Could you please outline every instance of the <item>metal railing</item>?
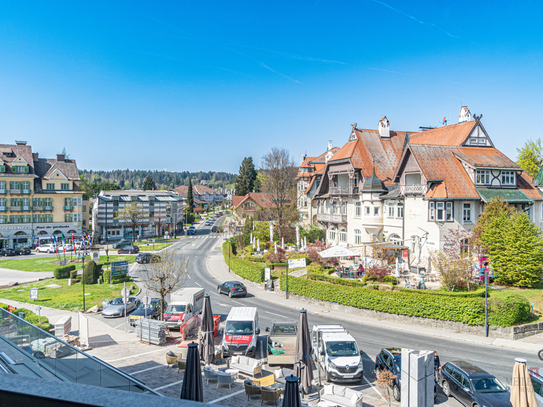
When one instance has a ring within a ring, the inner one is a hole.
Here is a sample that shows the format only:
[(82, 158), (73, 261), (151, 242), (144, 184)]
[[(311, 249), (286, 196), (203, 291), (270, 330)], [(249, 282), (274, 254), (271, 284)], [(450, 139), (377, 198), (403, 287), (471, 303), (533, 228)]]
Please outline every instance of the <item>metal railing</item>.
[(69, 205), (65, 205), (67, 206), (64, 206), (64, 210), (67, 211), (73, 211), (73, 206)]
[(19, 189), (11, 189), (9, 190), (10, 194), (20, 194), (22, 193), (21, 191), (23, 190)]
[(325, 222), (338, 223), (346, 223), (347, 221), (347, 215), (337, 214), (330, 214), (318, 213), (317, 216), (317, 221)]
[(428, 191), (426, 185), (416, 184), (412, 184), (410, 185), (405, 185), (401, 186), (400, 190), (401, 194), (405, 195), (409, 194), (410, 195), (415, 195), (424, 194)]
[(358, 194), (359, 187), (340, 186), (338, 187), (330, 187), (329, 191), (330, 195), (349, 195)]
[(65, 342), (3, 309), (0, 309), (0, 335), (12, 345), (19, 348), (24, 354), (32, 359), (40, 368), (45, 370), (62, 380), (77, 383), (132, 392), (160, 395), (149, 388), (145, 384), (97, 358), (90, 356)]

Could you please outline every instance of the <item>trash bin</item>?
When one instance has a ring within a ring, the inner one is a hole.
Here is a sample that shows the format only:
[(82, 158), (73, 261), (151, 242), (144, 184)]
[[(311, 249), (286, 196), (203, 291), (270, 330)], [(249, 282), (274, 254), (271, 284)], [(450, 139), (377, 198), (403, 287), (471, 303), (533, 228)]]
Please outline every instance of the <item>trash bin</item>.
[(25, 312), (18, 312), (18, 317), (22, 318), (23, 320), (25, 317)]
[(101, 278), (98, 278), (97, 283), (99, 286), (101, 283)]

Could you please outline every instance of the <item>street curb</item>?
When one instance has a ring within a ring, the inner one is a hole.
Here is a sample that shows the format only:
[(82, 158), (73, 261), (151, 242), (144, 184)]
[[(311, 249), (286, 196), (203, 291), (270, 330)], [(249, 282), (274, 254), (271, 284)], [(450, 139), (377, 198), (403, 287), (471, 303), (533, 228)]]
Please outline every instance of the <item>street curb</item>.
[[(522, 344), (527, 346), (506, 346), (509, 344), (500, 344), (499, 341), (506, 341), (506, 339), (496, 338), (491, 342), (480, 341), (467, 338), (458, 338), (447, 335), (432, 332), (420, 331), (413, 329), (408, 329), (408, 325), (396, 323), (401, 326), (389, 327), (383, 326), (378, 319), (376, 319), (369, 317), (364, 317), (365, 319), (363, 323), (369, 325), (383, 327), (393, 330), (402, 331), (419, 334), (429, 335), (434, 337), (465, 342), (473, 343), (477, 344), (527, 352), (536, 352), (541, 349), (541, 345), (521, 342)], [(300, 309), (293, 304), (285, 303), (266, 298), (265, 301), (295, 309)], [(263, 290), (260, 284), (245, 279), (234, 273), (236, 276), (246, 284)], [(336, 315), (337, 318), (347, 321), (356, 323), (360, 323), (360, 320), (353, 319), (340, 315)], [(212, 257), (208, 257), (206, 263), (206, 267), (209, 273), (219, 280), (219, 277), (214, 274), (209, 266), (209, 261)], [(322, 313), (307, 310), (315, 315), (321, 315)], [(291, 299), (289, 301), (301, 304), (305, 303)], [(222, 253), (216, 257), (223, 257)], [(370, 321), (365, 320), (370, 318)]]

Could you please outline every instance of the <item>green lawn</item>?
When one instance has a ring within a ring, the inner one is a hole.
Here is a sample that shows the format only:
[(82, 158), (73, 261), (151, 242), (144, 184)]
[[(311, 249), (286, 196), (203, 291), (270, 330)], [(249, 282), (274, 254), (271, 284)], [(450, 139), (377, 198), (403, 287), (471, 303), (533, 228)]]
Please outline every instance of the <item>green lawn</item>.
[(154, 243), (156, 244), (150, 243), (138, 243), (137, 246), (143, 251), (156, 251), (161, 250), (172, 245), (174, 243), (172, 242), (170, 243)]
[(532, 322), (543, 322), (543, 284), (539, 283), (535, 288), (529, 289), (510, 288), (503, 290), (493, 290), (489, 285), (489, 298), (503, 298), (509, 295), (513, 294), (521, 296), (527, 299), (530, 303), (534, 302), (534, 318), (538, 318)]
[[(0, 299), (8, 299), (32, 304), (45, 306), (58, 309), (62, 309), (76, 312), (83, 309), (83, 287), (80, 282), (68, 287), (68, 280), (64, 279), (61, 280), (51, 279), (35, 283), (3, 290), (0, 290)], [(105, 298), (111, 299), (121, 296), (121, 291), (123, 287), (123, 283), (116, 283), (118, 284), (85, 285), (85, 304), (85, 308), (88, 309), (95, 305), (101, 305)], [(38, 300), (30, 300), (30, 288), (39, 288)], [(131, 292), (134, 294), (138, 291), (137, 285), (127, 278), (127, 286), (134, 285), (135, 289)], [(45, 286), (55, 284), (62, 286), (59, 288), (49, 288)]]
[[(30, 258), (7, 260), (0, 261), (0, 268), (5, 268), (23, 271), (44, 272), (52, 272), (58, 265), (59, 258), (55, 257), (47, 257), (43, 258)], [(135, 255), (119, 255), (112, 251), (110, 253), (110, 262), (115, 261), (128, 261), (132, 264), (135, 260)], [(100, 257), (99, 263), (106, 263), (106, 256), (104, 255)], [(81, 261), (70, 263), (70, 256), (66, 256), (68, 263), (66, 264), (80, 264)], [(84, 260), (89, 261), (89, 257)]]

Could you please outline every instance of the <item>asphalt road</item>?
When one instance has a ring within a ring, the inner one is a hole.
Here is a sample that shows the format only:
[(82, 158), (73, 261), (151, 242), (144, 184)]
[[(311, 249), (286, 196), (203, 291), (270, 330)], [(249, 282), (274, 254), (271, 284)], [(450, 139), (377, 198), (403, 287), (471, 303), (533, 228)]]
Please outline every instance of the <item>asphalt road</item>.
[[(403, 347), (418, 349), (434, 350), (438, 352), (442, 363), (453, 360), (466, 360), (479, 366), (495, 375), (506, 385), (510, 385), (514, 359), (519, 356), (527, 359), (529, 367), (541, 366), (537, 355), (520, 351), (413, 333), (374, 326), (367, 326), (348, 320), (348, 314), (343, 321), (328, 317), (324, 311), (322, 316), (308, 313), (308, 320), (310, 327), (315, 324), (342, 324), (353, 336), (364, 353), (364, 365), (365, 375), (372, 383), (374, 379), (373, 372), (375, 355), (384, 347)], [(211, 227), (201, 226), (195, 236), (187, 236), (174, 246), (190, 258), (189, 271), (189, 279), (185, 285), (202, 287), (211, 295), (213, 314), (222, 314), (224, 319), (232, 306), (250, 306), (258, 308), (260, 321), (259, 325), (262, 335), (260, 343), (260, 357), (264, 357), (265, 342), (265, 328), (276, 320), (298, 320), (299, 316), (298, 310), (268, 302), (258, 297), (258, 289), (251, 288), (246, 298), (231, 298), (217, 293), (217, 286), (224, 281), (219, 281), (209, 272), (207, 263), (210, 255), (221, 253), (221, 240), (218, 233), (211, 233)], [(107, 321), (112, 327), (124, 330), (121, 319)], [(134, 265), (131, 274), (137, 277), (142, 266)], [(437, 401), (445, 402), (445, 396), (441, 393)], [(234, 274), (231, 279), (236, 279)]]

